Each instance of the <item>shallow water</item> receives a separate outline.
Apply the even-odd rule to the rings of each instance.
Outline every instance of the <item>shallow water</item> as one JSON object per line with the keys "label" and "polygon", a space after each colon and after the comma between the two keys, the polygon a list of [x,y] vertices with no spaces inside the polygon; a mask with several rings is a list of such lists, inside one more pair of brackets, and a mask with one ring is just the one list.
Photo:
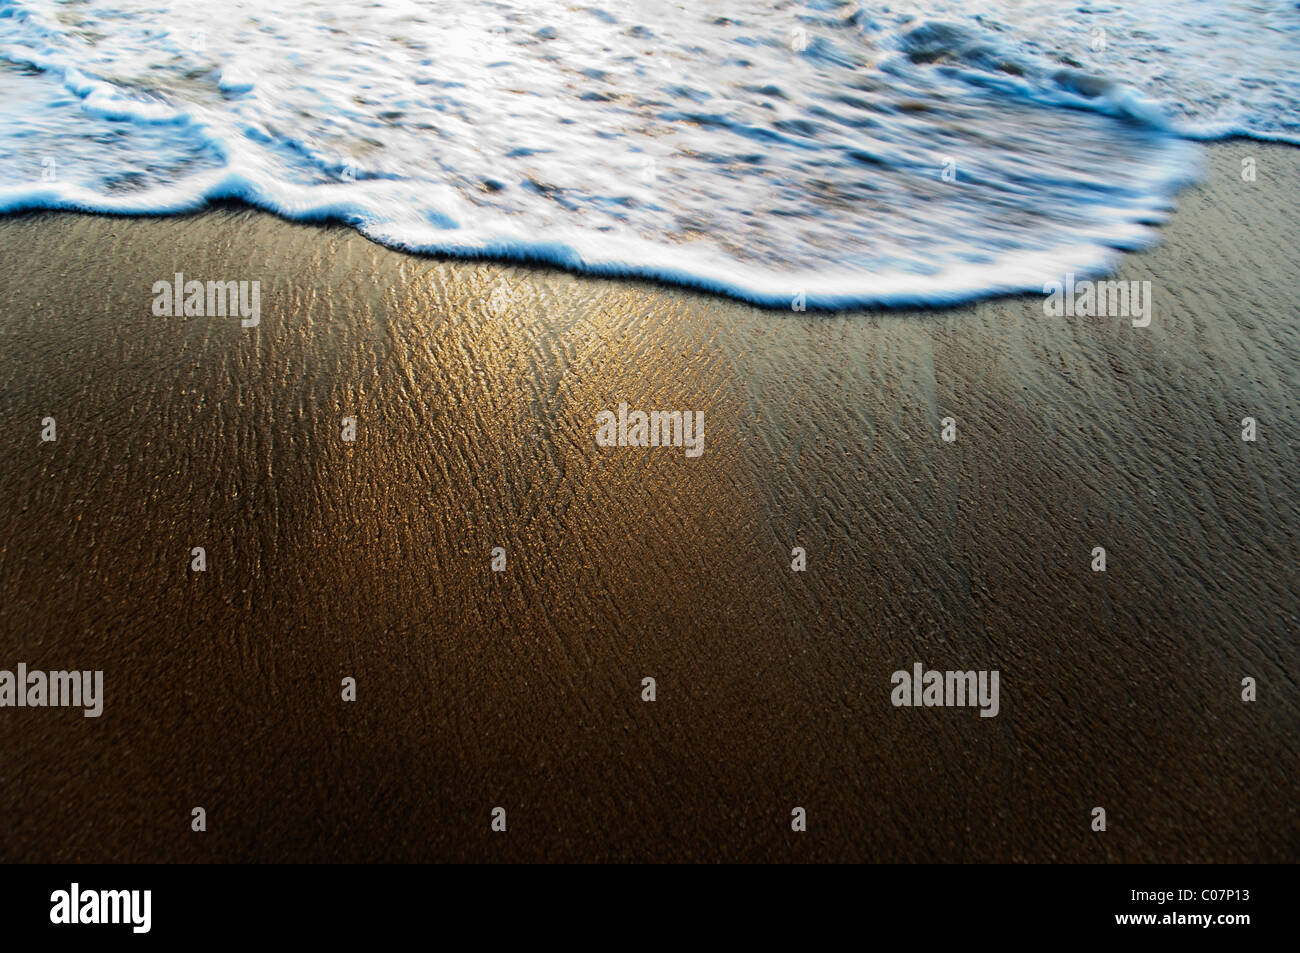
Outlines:
{"label": "shallow water", "polygon": [[77,208],[129,213],[185,211],[219,198],[238,198],[296,219],[339,218],[393,248],[554,262],[581,271],[654,276],[780,306],[950,302],[999,291],[1036,290],[1056,275],[1106,269],[1120,250],[1148,244],[1179,186],[1197,173],[1193,139],[1242,134],[1300,142],[1300,16],[1293,3],[1152,2],[1135,11],[1118,4],[923,2],[898,3],[610,2],[596,7],[472,0],[430,4],[383,0],[362,6],[299,0],[268,9],[261,3],[0,1],[0,183],[0,209]]}

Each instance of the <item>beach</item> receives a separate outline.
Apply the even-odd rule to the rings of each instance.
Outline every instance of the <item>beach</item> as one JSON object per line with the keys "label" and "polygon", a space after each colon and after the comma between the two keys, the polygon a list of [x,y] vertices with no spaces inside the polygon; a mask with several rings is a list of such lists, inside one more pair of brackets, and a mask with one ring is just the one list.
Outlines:
{"label": "beach", "polygon": [[[0,547],[0,669],[103,670],[103,712],[31,707],[6,710],[0,740],[0,860],[11,862],[461,861],[1294,862],[1300,839],[1294,782],[1300,763],[1299,289],[1296,149],[1239,139],[1207,146],[1203,182],[1183,192],[1154,249],[1124,256],[1115,279],[1152,282],[1152,318],[1046,316],[1043,295],[1002,296],[947,309],[786,312],[640,280],[583,277],[555,268],[412,255],[380,246],[345,226],[295,223],[237,204],[172,218],[43,213],[0,218],[0,431],[5,532]],[[1000,709],[894,706],[891,675],[924,668],[1000,672]],[[703,449],[596,445],[597,415],[620,406],[703,414]],[[191,278],[260,281],[260,317],[155,315],[155,283]]]}

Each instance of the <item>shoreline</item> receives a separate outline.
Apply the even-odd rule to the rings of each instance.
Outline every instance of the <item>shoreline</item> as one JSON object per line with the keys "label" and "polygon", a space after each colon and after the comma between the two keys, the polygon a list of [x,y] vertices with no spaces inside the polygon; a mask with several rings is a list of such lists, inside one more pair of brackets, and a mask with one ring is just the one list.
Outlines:
{"label": "shoreline", "polygon": [[[792,310],[789,302],[774,303],[688,277],[679,280],[646,273],[635,268],[571,266],[534,255],[510,255],[492,251],[417,251],[360,236],[392,252],[441,263],[488,264],[531,269],[544,273],[556,272],[584,279],[641,283],[653,289],[720,298],[733,303],[779,314]],[[284,223],[326,229],[344,228],[360,233],[354,225],[337,216],[297,219],[240,198],[221,198],[208,200],[202,207],[177,213],[123,212],[65,208],[24,208],[0,211],[0,221],[63,215],[78,215],[153,222],[198,218],[222,212],[235,213],[247,211],[269,215]],[[968,307],[979,303],[1035,295],[1035,290],[991,287],[987,290],[960,294],[951,301],[906,300],[842,306],[809,303],[801,311],[824,315],[925,311],[942,312]],[[1176,211],[1176,198],[1197,187],[1206,176],[1206,162],[1198,162],[1195,168],[1177,176],[1170,199],[1172,207],[1165,218],[1149,223],[1150,237],[1134,246],[1108,246],[1115,259],[1110,265],[1078,270],[1078,277],[1095,279],[1115,274],[1129,255],[1148,253],[1159,245],[1162,232]],[[1215,139],[1181,138],[1206,153],[1233,145],[1300,150],[1300,143],[1253,138],[1242,133]]]}

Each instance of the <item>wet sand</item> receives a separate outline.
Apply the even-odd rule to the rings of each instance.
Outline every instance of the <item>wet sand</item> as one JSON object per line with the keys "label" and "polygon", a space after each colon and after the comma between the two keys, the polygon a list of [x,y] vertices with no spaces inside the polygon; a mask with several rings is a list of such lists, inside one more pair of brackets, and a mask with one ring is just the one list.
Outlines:
{"label": "wet sand", "polygon": [[[1117,278],[1152,281],[1156,308],[1150,328],[1119,318],[1045,317],[1041,296],[993,300],[944,311],[827,314],[776,312],[648,283],[580,278],[557,270],[415,257],[378,247],[343,226],[294,225],[242,207],[168,220],[49,214],[0,219],[0,497],[0,668],[104,670],[104,715],[69,709],[0,708],[0,859],[7,861],[1295,861],[1299,852],[1300,460],[1300,287],[1294,272],[1300,151],[1238,141],[1210,147],[1206,183],[1185,193],[1156,250],[1126,257]],[[1000,671],[1000,712],[891,706],[891,674],[919,662],[930,668]],[[595,446],[595,415],[618,406],[705,412],[705,452]],[[155,317],[152,284],[173,277],[261,281],[261,324],[246,330],[235,317]],[[1258,181],[1240,181],[1240,158],[1257,157]],[[1258,419],[1258,441],[1241,440],[1242,417]],[[1244,676],[1258,679],[1258,701],[1241,701]],[[494,806],[507,809],[507,832],[489,829]],[[791,832],[793,807],[807,809],[807,832]],[[340,439],[344,416],[358,418],[355,443]],[[190,571],[194,546],[206,548],[207,572]],[[1106,547],[1107,572],[1091,571],[1093,547]],[[192,807],[206,808],[207,831],[191,831]],[[807,571],[790,571],[794,546],[806,548]],[[57,441],[40,441],[44,417],[57,419]],[[341,700],[341,679],[357,679],[357,701]],[[939,439],[946,416],[957,419],[956,443]],[[657,679],[657,701],[641,701],[644,676]],[[1107,831],[1089,829],[1095,806],[1107,810]]]}

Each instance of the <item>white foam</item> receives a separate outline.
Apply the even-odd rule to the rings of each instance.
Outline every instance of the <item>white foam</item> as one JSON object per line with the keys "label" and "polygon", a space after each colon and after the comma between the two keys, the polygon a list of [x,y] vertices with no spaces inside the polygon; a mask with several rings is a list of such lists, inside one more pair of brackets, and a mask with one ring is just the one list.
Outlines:
{"label": "white foam", "polygon": [[[436,5],[387,0],[353,11],[315,0],[276,7],[96,0],[68,14],[49,0],[8,0],[0,58],[29,68],[0,74],[13,89],[0,138],[0,210],[79,209],[122,214],[174,214],[233,198],[293,219],[344,221],[380,243],[423,252],[544,262],[590,273],[658,278],[782,307],[801,293],[810,307],[949,303],[981,295],[1041,289],[1046,274],[1094,272],[1112,265],[1118,249],[1144,246],[1197,166],[1188,139],[1240,134],[1300,143],[1300,80],[1292,55],[1298,30],[1280,0],[1263,0],[1254,24],[1188,0],[1151,0],[1159,15],[1119,7],[1097,14],[1047,1],[917,0],[906,13],[719,1],[706,12],[663,0],[626,0],[595,8],[466,0]],[[1109,30],[1103,51],[1088,46],[1097,23]],[[40,177],[50,158],[60,171],[53,182]]]}

